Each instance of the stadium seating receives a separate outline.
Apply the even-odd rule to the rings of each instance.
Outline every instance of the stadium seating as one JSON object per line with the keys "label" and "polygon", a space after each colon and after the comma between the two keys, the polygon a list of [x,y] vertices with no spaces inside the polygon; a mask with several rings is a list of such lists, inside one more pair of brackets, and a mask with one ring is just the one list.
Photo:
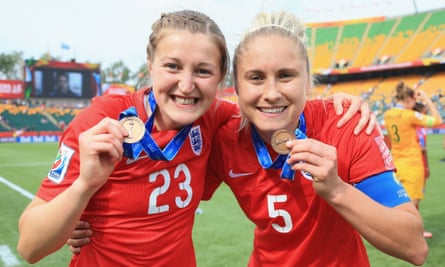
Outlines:
{"label": "stadium seating", "polygon": [[361,41],[366,33],[365,31],[369,23],[357,23],[355,24],[348,24],[341,28],[342,32],[341,36],[335,51],[334,52],[334,57],[335,63],[337,67],[344,67],[349,66],[350,62],[353,62],[356,56],[356,53],[359,47]]}
{"label": "stadium seating", "polygon": [[421,87],[423,91],[424,90],[431,96],[429,97],[440,96],[444,96],[440,98],[443,98],[445,101],[445,73],[437,73],[425,79],[425,80]]}
{"label": "stadium seating", "polygon": [[334,26],[332,27],[314,28],[311,35],[313,40],[315,40],[315,48],[313,53],[314,57],[312,61],[312,65],[313,69],[329,69],[332,65],[334,46],[337,40],[337,35],[339,31],[339,26]]}
{"label": "stadium seating", "polygon": [[411,41],[400,54],[395,60],[395,62],[405,62],[410,60],[414,58],[430,57],[435,49],[440,47],[434,44],[436,40],[437,40],[442,36],[445,29],[445,23],[444,19],[445,15],[445,11],[441,11],[434,13],[428,13],[416,31],[415,37]]}
{"label": "stadium seating", "polygon": [[40,107],[19,106],[10,104],[0,104],[0,114],[2,119],[0,125],[0,131],[12,131],[16,130],[37,131],[58,131],[62,130],[61,127],[66,126],[79,111],[80,113],[80,109],[67,109],[54,107],[50,108]]}
{"label": "stadium seating", "polygon": [[427,59],[434,57],[434,53],[440,52],[445,49],[445,9],[391,18],[372,18],[356,21],[344,21],[314,24],[307,24],[307,34],[310,51],[309,56],[312,63],[312,69],[314,73],[322,73],[326,70],[333,69],[342,69],[348,67],[360,67],[391,63],[411,62],[411,61]]}
{"label": "stadium seating", "polygon": [[[388,18],[384,17],[369,18],[347,21],[312,23],[306,25],[306,32],[308,37],[309,55],[312,72],[325,78],[323,84],[317,84],[309,97],[314,98],[321,98],[336,92],[345,92],[354,95],[359,95],[368,100],[373,110],[380,114],[392,105],[395,86],[401,80],[413,88],[420,88],[428,93],[437,104],[445,116],[444,108],[445,100],[443,89],[445,85],[445,72],[428,70],[427,66],[445,61],[445,9],[440,9],[414,14]],[[331,79],[327,75],[363,73],[371,69],[381,71],[415,66],[420,67],[426,67],[424,71],[404,73],[397,71],[390,71],[380,75],[361,75],[354,81],[342,81],[337,78]]]}
{"label": "stadium seating", "polygon": [[[427,13],[418,14],[404,17],[397,18],[393,29],[390,35],[386,39],[384,45],[380,49],[376,55],[374,62],[377,62],[380,57],[386,56],[390,58],[388,62],[393,62],[409,43],[417,38],[416,35],[419,25],[423,25]],[[406,60],[411,61],[418,58],[412,56]]]}

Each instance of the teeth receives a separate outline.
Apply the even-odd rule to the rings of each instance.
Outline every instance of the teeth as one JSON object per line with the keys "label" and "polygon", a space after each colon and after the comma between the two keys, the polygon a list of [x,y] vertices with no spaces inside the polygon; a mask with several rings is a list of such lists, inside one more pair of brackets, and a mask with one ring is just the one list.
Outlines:
{"label": "teeth", "polygon": [[177,104],[186,105],[191,105],[195,103],[195,99],[193,98],[182,98],[177,96],[175,97],[174,98],[174,99]]}
{"label": "teeth", "polygon": [[275,107],[271,108],[261,108],[260,110],[265,113],[270,113],[274,114],[276,113],[280,113],[286,108],[282,107]]}

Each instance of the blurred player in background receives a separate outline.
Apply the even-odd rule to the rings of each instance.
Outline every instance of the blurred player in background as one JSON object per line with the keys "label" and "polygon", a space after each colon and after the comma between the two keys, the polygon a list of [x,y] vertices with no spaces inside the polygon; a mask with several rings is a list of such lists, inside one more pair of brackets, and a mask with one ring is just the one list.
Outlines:
{"label": "blurred player in background", "polygon": [[[424,166],[424,174],[425,184],[427,179],[428,179],[430,175],[428,159],[427,152],[427,130],[426,128],[422,126],[418,126],[417,129],[417,136],[422,152],[422,159]],[[425,115],[428,113],[428,109],[427,109],[426,105],[420,102],[417,102],[414,107],[413,110]]]}
{"label": "blurred player in background", "polygon": [[[418,126],[431,128],[440,125],[442,122],[441,116],[438,110],[427,94],[421,90],[415,90],[407,86],[402,81],[395,87],[395,94],[396,106],[384,112],[384,121],[389,137],[391,144],[391,150],[397,170],[397,177],[403,185],[415,206],[419,209],[419,202],[424,198],[425,176],[425,169],[424,164],[418,164],[422,159],[422,148],[418,141],[417,130]],[[413,110],[417,102],[424,102],[431,115],[426,115]],[[425,231],[423,235],[427,238],[433,237],[430,232]]]}

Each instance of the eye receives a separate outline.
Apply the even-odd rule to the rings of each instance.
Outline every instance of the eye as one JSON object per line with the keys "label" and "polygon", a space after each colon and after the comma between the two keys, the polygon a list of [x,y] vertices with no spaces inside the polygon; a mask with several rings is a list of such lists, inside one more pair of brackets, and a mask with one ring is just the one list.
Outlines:
{"label": "eye", "polygon": [[208,69],[202,68],[200,68],[196,70],[196,73],[200,76],[207,76],[212,74],[212,72]]}
{"label": "eye", "polygon": [[281,71],[280,73],[279,71],[278,77],[281,79],[289,79],[293,77],[295,77],[295,73],[293,73],[289,71]]}
{"label": "eye", "polygon": [[165,67],[171,70],[177,70],[179,69],[179,65],[175,63],[165,63],[164,66]]}
{"label": "eye", "polygon": [[250,73],[252,74],[248,75],[248,80],[255,81],[259,81],[264,80],[264,75],[263,75],[260,73]]}
{"label": "eye", "polygon": [[264,81],[266,79],[266,75],[265,77],[264,73],[256,71],[251,71],[246,73],[245,72],[244,78],[245,76],[245,81],[253,85],[261,85]]}

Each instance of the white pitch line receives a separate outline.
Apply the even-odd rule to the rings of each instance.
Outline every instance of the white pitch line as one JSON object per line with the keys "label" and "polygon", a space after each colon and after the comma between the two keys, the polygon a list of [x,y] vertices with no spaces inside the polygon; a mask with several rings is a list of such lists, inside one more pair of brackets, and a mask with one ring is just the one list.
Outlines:
{"label": "white pitch line", "polygon": [[[5,267],[10,267],[17,266],[21,263],[19,261],[7,245],[0,245],[0,259]],[[21,187],[0,176],[0,182],[4,184],[14,190],[26,197],[30,199],[34,199],[34,195]]]}
{"label": "white pitch line", "polygon": [[18,259],[15,256],[7,245],[0,245],[0,260],[4,263],[2,264],[6,267],[18,266],[20,263]]}
{"label": "white pitch line", "polygon": [[34,197],[34,195],[26,190],[15,184],[4,178],[0,176],[0,182],[4,184],[14,190],[21,194],[29,199],[33,199]]}

